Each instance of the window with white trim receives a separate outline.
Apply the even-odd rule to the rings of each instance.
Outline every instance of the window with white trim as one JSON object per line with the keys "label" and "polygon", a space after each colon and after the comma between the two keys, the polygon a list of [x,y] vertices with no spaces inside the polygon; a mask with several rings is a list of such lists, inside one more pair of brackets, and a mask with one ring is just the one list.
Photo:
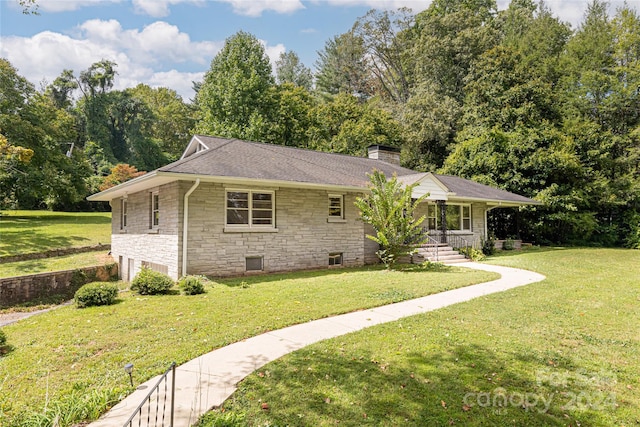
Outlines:
{"label": "window with white trim", "polygon": [[437,219],[439,215],[437,214],[438,206],[434,204],[428,204],[427,207],[427,222],[428,228],[429,230],[433,230],[437,229]]}
{"label": "window with white trim", "polygon": [[275,224],[274,211],[274,191],[232,190],[226,191],[226,224],[228,227],[251,228],[274,228]]}
{"label": "window with white trim", "polygon": [[342,195],[329,194],[328,199],[328,214],[329,218],[336,219],[344,219],[344,196]]}
{"label": "window with white trim", "polygon": [[150,228],[153,229],[157,228],[159,225],[159,219],[160,215],[159,208],[159,192],[151,192],[150,195]]}
{"label": "window with white trim", "polygon": [[[471,231],[471,205],[467,204],[446,204],[446,214],[447,230],[458,231]],[[441,215],[440,206],[436,204],[428,204],[427,209],[427,225],[429,230],[436,230],[440,229],[441,219]]]}
{"label": "window with white trim", "polygon": [[120,219],[120,228],[121,230],[125,230],[127,226],[127,212],[128,202],[126,198],[122,198],[121,200]]}

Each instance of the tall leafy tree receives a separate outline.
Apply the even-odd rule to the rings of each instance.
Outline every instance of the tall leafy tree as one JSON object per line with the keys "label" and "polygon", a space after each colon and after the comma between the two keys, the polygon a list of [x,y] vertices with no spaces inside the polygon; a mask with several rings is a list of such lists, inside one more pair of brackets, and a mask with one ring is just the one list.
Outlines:
{"label": "tall leafy tree", "polygon": [[[67,156],[71,142],[76,141],[74,118],[64,109],[57,108],[49,97],[36,92],[31,84],[26,81],[8,61],[0,59],[0,91],[3,95],[0,102],[0,130],[6,142],[5,151],[15,153],[18,149],[18,158],[0,176],[0,192],[3,196],[2,204],[30,209],[41,207],[71,207],[86,196],[85,178],[90,174],[90,168],[81,152],[75,151]],[[20,151],[23,157],[21,162]]]}
{"label": "tall leafy tree", "polygon": [[371,10],[363,17],[357,20],[353,28],[354,33],[362,40],[365,53],[366,65],[377,80],[378,94],[387,97],[397,103],[405,103],[409,97],[410,77],[415,65],[411,53],[411,49],[413,41],[409,33],[413,25],[413,15],[409,9],[399,9],[395,11],[381,11]]}
{"label": "tall leafy tree", "polygon": [[271,88],[270,92],[272,108],[266,116],[261,116],[264,120],[252,122],[248,132],[251,139],[275,144],[299,147],[309,147],[309,141],[308,132],[315,124],[313,113],[317,102],[310,92],[304,88],[289,82]]}
{"label": "tall leafy tree", "polygon": [[415,38],[413,55],[416,61],[416,85],[424,79],[436,85],[440,93],[450,97],[462,104],[464,97],[465,79],[473,62],[486,51],[497,44],[498,35],[491,23],[498,7],[494,0],[434,0],[428,8],[416,16],[416,23],[413,33]]}
{"label": "tall leafy tree", "polygon": [[272,107],[269,92],[274,83],[269,60],[262,45],[253,35],[241,31],[226,40],[224,47],[212,61],[211,65],[198,92],[196,101],[199,112],[199,120],[196,125],[196,132],[227,137],[247,138],[251,132],[251,123],[262,123]]}
{"label": "tall leafy tree", "polygon": [[280,54],[279,58],[276,62],[276,76],[278,84],[291,83],[306,89],[311,91],[313,83],[313,77],[310,69],[301,62],[297,54],[293,51],[288,51]]}
{"label": "tall leafy tree", "polygon": [[620,244],[632,230],[631,223],[640,224],[638,217],[640,202],[637,155],[639,144],[637,129],[640,124],[639,66],[640,38],[638,34],[640,23],[637,13],[627,7],[618,10],[613,20],[608,17],[606,2],[593,1],[589,6],[582,24],[567,46],[564,65],[567,71],[564,79],[566,120],[564,131],[575,140],[586,178],[584,187],[597,224],[596,235],[592,238],[604,244]]}
{"label": "tall leafy tree", "polygon": [[389,112],[382,108],[380,104],[375,98],[363,103],[357,97],[344,93],[337,95],[330,101],[318,105],[313,111],[314,119],[314,126],[309,129],[309,141],[310,147],[321,151],[335,152],[360,156],[365,155],[367,146],[375,144],[399,147],[402,143],[400,127]]}
{"label": "tall leafy tree", "polygon": [[374,94],[372,83],[372,75],[366,64],[364,40],[352,31],[334,37],[326,42],[324,47],[318,54],[316,80],[316,86],[319,91],[331,94],[345,93],[358,96],[364,99]]}
{"label": "tall leafy tree", "polygon": [[185,103],[177,92],[171,89],[163,87],[157,88],[152,88],[147,85],[141,84],[128,91],[133,97],[142,101],[148,109],[148,117],[143,121],[141,132],[162,150],[168,160],[177,160],[185,149],[191,137],[191,130],[195,124],[194,111],[191,105]]}

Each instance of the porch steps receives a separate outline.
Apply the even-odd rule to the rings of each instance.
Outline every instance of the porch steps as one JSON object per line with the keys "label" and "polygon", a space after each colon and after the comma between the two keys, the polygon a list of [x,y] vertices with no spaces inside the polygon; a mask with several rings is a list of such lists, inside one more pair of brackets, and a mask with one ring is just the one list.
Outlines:
{"label": "porch steps", "polygon": [[464,262],[468,262],[469,260],[451,247],[445,244],[441,244],[437,245],[437,250],[435,244],[428,244],[419,248],[417,253],[414,257],[414,262],[421,262],[427,260],[431,262],[438,262],[446,264],[452,264]]}

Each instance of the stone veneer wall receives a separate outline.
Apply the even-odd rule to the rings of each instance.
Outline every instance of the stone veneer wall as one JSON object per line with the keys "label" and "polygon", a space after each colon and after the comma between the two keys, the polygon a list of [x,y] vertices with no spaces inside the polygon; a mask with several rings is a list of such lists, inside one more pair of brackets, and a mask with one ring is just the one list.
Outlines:
{"label": "stone veneer wall", "polygon": [[[127,200],[128,206],[127,225],[125,229],[120,229],[121,199],[114,200],[112,204],[112,255],[119,264],[121,278],[130,281],[141,268],[143,262],[157,264],[166,268],[166,272],[174,279],[178,279],[180,258],[178,253],[180,247],[181,209],[181,185],[177,181],[151,190],[128,195]],[[150,227],[150,196],[153,191],[159,191],[159,207],[160,213],[159,226],[155,228]]]}
{"label": "stone veneer wall", "polygon": [[[279,188],[262,188],[266,190],[275,190],[276,232],[225,232],[225,188],[222,184],[202,183],[190,198],[188,268],[188,274],[209,274],[217,276],[241,275],[246,273],[246,257],[264,257],[264,272],[271,272],[323,268],[328,267],[329,253],[343,253],[343,266],[357,266],[365,264],[364,237],[364,223],[358,219],[360,214],[354,204],[356,194],[344,193],[345,220],[341,222],[328,222],[328,194],[335,193],[322,190]],[[252,186],[241,189],[256,190],[261,189]]]}
{"label": "stone veneer wall", "polygon": [[75,270],[69,270],[36,274],[16,277],[0,278],[0,307],[7,307],[57,296],[71,299],[76,291],[84,284],[93,281],[109,281],[118,277],[118,269],[116,264],[108,266],[100,266],[88,267]]}

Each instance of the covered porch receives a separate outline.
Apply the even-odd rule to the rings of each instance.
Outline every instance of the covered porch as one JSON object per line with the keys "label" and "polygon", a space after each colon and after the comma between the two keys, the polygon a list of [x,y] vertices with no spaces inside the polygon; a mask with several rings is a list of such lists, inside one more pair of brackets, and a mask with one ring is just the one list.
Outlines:
{"label": "covered porch", "polygon": [[494,209],[501,208],[512,208],[540,204],[540,202],[509,192],[454,176],[429,173],[421,173],[397,178],[404,184],[409,185],[416,184],[412,193],[416,199],[428,193],[426,198],[416,209],[416,215],[425,216],[427,220],[423,224],[424,231],[429,237],[430,244],[439,244],[455,248],[472,247],[480,250],[483,241],[489,237],[490,233],[488,229],[487,213]]}

